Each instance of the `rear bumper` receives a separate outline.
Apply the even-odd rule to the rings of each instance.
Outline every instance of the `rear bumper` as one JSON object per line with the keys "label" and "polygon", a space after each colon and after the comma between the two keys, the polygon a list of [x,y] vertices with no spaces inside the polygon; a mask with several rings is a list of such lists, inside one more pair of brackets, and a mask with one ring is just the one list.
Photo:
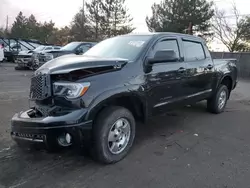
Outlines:
{"label": "rear bumper", "polygon": [[24,142],[31,143],[41,143],[48,147],[52,145],[58,144],[57,139],[60,135],[67,133],[71,135],[73,140],[73,144],[78,145],[82,145],[85,139],[89,138],[92,127],[92,121],[86,121],[82,122],[81,120],[87,112],[86,110],[82,109],[80,110],[76,110],[66,115],[54,117],[50,116],[51,117],[39,118],[30,118],[27,113],[29,110],[25,112],[21,112],[14,115],[11,121],[11,133],[12,139],[17,142],[24,143]]}

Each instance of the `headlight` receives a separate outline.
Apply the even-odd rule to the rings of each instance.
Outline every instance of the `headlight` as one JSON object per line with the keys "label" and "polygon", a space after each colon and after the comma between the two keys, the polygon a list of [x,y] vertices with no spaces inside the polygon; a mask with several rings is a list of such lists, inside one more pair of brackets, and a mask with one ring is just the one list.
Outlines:
{"label": "headlight", "polygon": [[52,60],[54,58],[53,54],[48,53],[44,55],[46,56],[45,57],[47,61]]}
{"label": "headlight", "polygon": [[33,58],[37,58],[38,56],[38,54],[37,53],[33,53],[32,56]]}
{"label": "headlight", "polygon": [[81,83],[63,82],[55,82],[53,85],[53,94],[59,96],[63,96],[69,99],[73,99],[84,95],[90,86],[90,84],[89,82]]}

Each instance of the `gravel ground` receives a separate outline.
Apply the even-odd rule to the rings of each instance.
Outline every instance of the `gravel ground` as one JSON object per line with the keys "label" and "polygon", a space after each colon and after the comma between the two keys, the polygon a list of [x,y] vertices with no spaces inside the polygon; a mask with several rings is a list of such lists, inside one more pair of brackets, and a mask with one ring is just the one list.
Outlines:
{"label": "gravel ground", "polygon": [[30,188],[70,188],[100,188],[135,188],[141,187],[164,188],[217,188],[250,187],[250,139],[249,135],[250,131],[250,82],[241,81],[233,93],[224,114],[214,115],[206,112],[205,103],[201,103],[172,112],[167,113],[151,120],[147,125],[138,125],[136,142],[130,154],[123,160],[117,164],[105,166],[96,163],[86,156],[70,151],[54,154],[49,154],[44,151],[23,151],[17,148],[9,136],[10,128],[10,120],[14,113],[28,108],[29,104],[27,99],[29,87],[29,79],[32,73],[31,71],[15,71],[12,64],[0,64],[0,184],[0,188],[4,187],[13,188],[19,187]]}

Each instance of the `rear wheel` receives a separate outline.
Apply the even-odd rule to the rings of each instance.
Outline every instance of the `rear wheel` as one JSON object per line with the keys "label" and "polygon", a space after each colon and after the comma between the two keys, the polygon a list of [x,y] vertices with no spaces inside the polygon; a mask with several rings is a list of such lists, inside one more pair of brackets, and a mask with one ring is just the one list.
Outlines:
{"label": "rear wheel", "polygon": [[208,99],[207,103],[207,107],[209,111],[213,113],[218,114],[223,112],[226,106],[228,100],[229,92],[228,87],[224,85],[220,85],[217,90],[213,97],[209,99]]}
{"label": "rear wheel", "polygon": [[118,162],[126,156],[131,148],[132,147],[135,135],[135,121],[133,116],[131,112],[125,108],[121,107],[111,106],[113,107],[108,107],[102,111],[99,115],[95,124],[94,123],[93,135],[94,149],[93,153],[94,157],[100,162],[107,164]]}

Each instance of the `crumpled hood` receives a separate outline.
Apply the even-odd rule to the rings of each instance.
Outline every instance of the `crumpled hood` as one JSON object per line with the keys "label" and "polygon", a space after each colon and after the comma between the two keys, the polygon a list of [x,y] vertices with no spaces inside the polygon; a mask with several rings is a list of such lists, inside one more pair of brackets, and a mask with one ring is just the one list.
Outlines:
{"label": "crumpled hood", "polygon": [[110,69],[121,69],[128,61],[129,60],[118,58],[104,58],[80,55],[64,55],[66,56],[59,57],[50,61],[47,62],[38,69],[35,73],[36,74],[42,73],[49,74],[60,74],[69,73],[73,71],[93,68],[106,67],[110,67]]}
{"label": "crumpled hood", "polygon": [[32,52],[32,50],[29,50],[25,51],[21,51],[17,54],[20,55],[32,55],[33,50]]}

